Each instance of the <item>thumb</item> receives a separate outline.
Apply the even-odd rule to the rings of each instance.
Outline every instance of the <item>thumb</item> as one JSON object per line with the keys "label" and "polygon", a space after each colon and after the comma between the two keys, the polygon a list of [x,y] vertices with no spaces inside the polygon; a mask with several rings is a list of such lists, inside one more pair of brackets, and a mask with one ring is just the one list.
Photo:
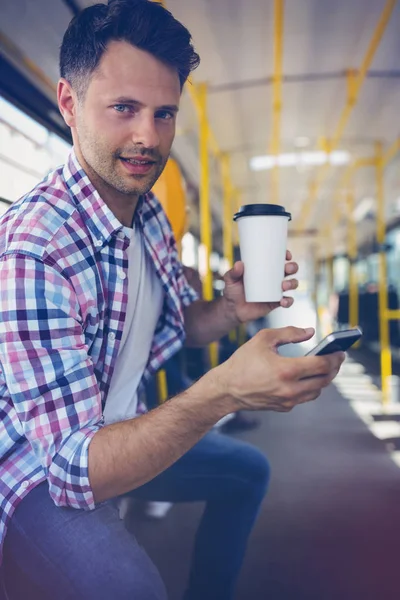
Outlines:
{"label": "thumb", "polygon": [[315,330],[311,327],[306,329],[291,326],[287,327],[273,330],[270,331],[271,335],[271,346],[276,348],[282,345],[293,343],[298,343],[309,340],[314,334]]}
{"label": "thumb", "polygon": [[242,279],[244,271],[244,263],[241,261],[237,261],[232,268],[228,271],[226,273],[224,277],[225,281],[225,283],[234,283]]}

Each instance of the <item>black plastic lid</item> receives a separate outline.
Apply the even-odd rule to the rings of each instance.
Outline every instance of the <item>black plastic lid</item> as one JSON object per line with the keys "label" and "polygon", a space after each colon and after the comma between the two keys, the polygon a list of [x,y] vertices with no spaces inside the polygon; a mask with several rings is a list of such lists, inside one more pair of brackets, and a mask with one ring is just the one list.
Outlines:
{"label": "black plastic lid", "polygon": [[238,212],[234,215],[233,220],[235,221],[242,217],[253,216],[267,215],[268,216],[284,216],[289,218],[289,222],[291,219],[291,214],[285,211],[285,207],[274,204],[249,204],[241,206]]}

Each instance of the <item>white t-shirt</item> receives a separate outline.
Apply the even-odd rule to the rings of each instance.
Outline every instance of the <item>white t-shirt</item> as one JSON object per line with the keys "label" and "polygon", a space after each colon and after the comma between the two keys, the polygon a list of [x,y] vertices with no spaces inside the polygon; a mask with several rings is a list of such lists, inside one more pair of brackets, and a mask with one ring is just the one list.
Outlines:
{"label": "white t-shirt", "polygon": [[128,297],[126,318],[122,335],[121,343],[104,410],[105,423],[107,424],[135,417],[137,413],[137,390],[148,360],[155,329],[162,310],[164,293],[161,284],[154,267],[145,249],[141,230],[124,227],[124,231],[130,238],[130,243],[128,251]]}

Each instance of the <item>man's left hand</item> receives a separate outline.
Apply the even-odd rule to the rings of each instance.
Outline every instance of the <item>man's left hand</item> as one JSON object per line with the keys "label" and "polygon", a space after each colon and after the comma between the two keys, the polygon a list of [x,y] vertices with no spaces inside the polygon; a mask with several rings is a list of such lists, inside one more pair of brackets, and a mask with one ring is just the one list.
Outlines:
{"label": "man's left hand", "polygon": [[[235,263],[232,269],[225,274],[224,279],[225,283],[224,298],[227,304],[227,310],[229,315],[240,323],[251,321],[267,315],[273,310],[281,306],[288,309],[294,302],[293,298],[284,296],[280,302],[255,303],[246,302],[245,298],[243,278],[244,270],[244,266],[243,262],[239,261]],[[287,250],[284,277],[296,274],[298,270],[298,264],[295,262],[291,262],[292,256],[291,252]],[[282,288],[283,292],[297,289],[298,285],[298,279],[285,279],[282,284]]]}

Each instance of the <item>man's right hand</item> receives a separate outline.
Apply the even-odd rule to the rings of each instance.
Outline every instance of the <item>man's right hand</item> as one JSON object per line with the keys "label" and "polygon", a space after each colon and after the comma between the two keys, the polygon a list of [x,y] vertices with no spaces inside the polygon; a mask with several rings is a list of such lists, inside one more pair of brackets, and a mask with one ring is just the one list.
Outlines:
{"label": "man's right hand", "polygon": [[280,356],[277,351],[279,346],[291,343],[297,343],[309,340],[314,335],[314,330],[287,327],[281,329],[263,330],[242,346],[224,363],[215,369],[215,375],[218,386],[234,403],[232,410],[271,410],[281,412],[289,412],[294,406],[316,399],[324,387],[328,386],[338,373],[346,355],[342,351],[330,355],[289,358]]}

